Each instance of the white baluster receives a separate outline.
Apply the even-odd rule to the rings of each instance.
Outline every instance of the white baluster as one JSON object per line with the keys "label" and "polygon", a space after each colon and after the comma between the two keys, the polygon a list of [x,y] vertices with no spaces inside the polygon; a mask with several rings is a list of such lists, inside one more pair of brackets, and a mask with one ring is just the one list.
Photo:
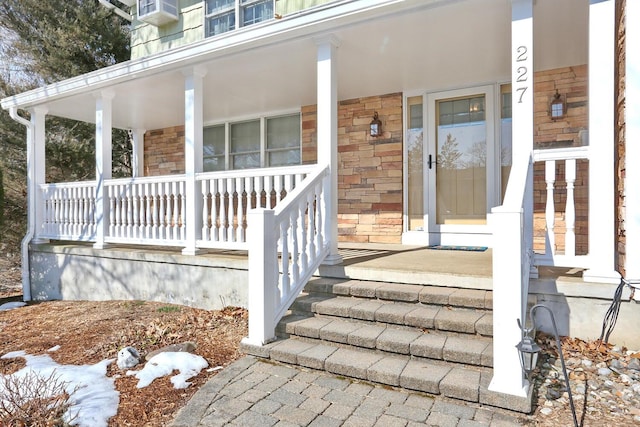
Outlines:
{"label": "white baluster", "polygon": [[280,224],[280,237],[282,245],[281,260],[282,265],[281,288],[281,293],[282,299],[286,298],[290,292],[289,260],[290,258],[288,242],[289,240],[289,218],[287,217],[282,219],[282,221]]}
{"label": "white baluster", "polygon": [[307,200],[301,201],[301,202],[298,208],[299,212],[298,213],[300,223],[299,226],[300,245],[301,257],[300,262],[302,271],[306,271],[308,267],[308,240],[307,235],[308,231],[307,220],[307,215],[308,197]]}
{"label": "white baluster", "polygon": [[203,200],[202,221],[202,226],[201,237],[203,241],[210,241],[210,229],[209,224],[210,212],[208,204],[209,186],[209,180],[200,180],[200,187]]}
{"label": "white baluster", "polygon": [[308,253],[311,260],[315,259],[316,253],[316,242],[315,238],[317,234],[316,229],[317,221],[315,217],[317,207],[314,207],[315,193],[309,193],[307,197],[308,209],[307,213],[308,217],[308,222],[307,233],[309,242],[309,246]]}
{"label": "white baluster", "polygon": [[299,209],[292,209],[290,216],[291,231],[290,235],[292,242],[292,254],[291,258],[292,272],[292,279],[294,284],[298,283],[300,277],[299,258],[299,244],[298,229],[299,213]]}
{"label": "white baluster", "polygon": [[211,182],[211,210],[212,214],[211,221],[211,237],[214,241],[219,242],[220,240],[220,230],[221,218],[220,212],[222,208],[221,202],[222,204],[223,200],[220,194],[220,183],[218,179],[213,179]]}
{"label": "white baluster", "polygon": [[152,214],[152,239],[157,239],[160,237],[161,229],[161,221],[162,197],[160,189],[158,183],[151,183],[152,201],[153,205]]}
{"label": "white baluster", "polygon": [[576,159],[570,159],[565,161],[565,177],[567,188],[565,214],[566,229],[565,240],[565,256],[575,256],[575,211],[574,188],[576,177]]}
{"label": "white baluster", "polygon": [[182,240],[186,240],[187,220],[186,219],[186,202],[187,204],[186,195],[186,181],[180,181],[179,183],[180,199],[181,203],[180,204],[180,212],[181,220],[180,239]]}
{"label": "white baluster", "polygon": [[554,228],[555,218],[554,188],[555,180],[555,160],[547,160],[545,163],[546,198],[546,207],[545,211],[546,227],[545,250],[546,256],[551,257],[556,253]]}
{"label": "white baluster", "polygon": [[[316,250],[321,251],[324,246],[324,233],[328,231],[324,227],[324,220],[326,213],[327,205],[326,207],[325,198],[323,194],[323,187],[322,181],[317,184],[315,193],[316,211],[316,220],[314,224],[315,231],[316,245]],[[318,253],[311,253],[314,259],[318,257]]]}
{"label": "white baluster", "polygon": [[235,179],[230,178],[232,179],[228,179],[228,189],[229,199],[228,208],[229,236],[229,240],[236,243],[236,229],[235,225],[236,221],[236,213],[234,209],[234,203],[237,195],[235,189]]}
{"label": "white baluster", "polygon": [[132,186],[132,193],[133,215],[133,237],[138,238],[142,237],[141,231],[140,204],[140,193],[141,185],[133,183]]}

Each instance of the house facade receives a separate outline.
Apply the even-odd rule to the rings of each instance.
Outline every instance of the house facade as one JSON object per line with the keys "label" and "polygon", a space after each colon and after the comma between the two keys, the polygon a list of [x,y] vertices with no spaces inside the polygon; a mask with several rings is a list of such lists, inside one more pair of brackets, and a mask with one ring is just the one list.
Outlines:
{"label": "house facade", "polygon": [[[494,389],[507,393],[523,394],[515,345],[522,335],[515,321],[524,317],[530,280],[537,278],[539,267],[581,269],[584,282],[604,284],[600,299],[624,278],[633,286],[640,273],[633,260],[640,258],[640,197],[636,173],[624,167],[640,156],[632,142],[640,138],[638,57],[640,41],[631,23],[640,20],[640,6],[618,0],[332,0],[125,0],[132,14],[132,60],[2,100],[2,107],[28,128],[29,166],[29,234],[25,240],[25,297],[75,297],[51,290],[65,280],[63,258],[67,242],[91,243],[77,257],[91,264],[108,245],[135,245],[144,249],[131,257],[154,264],[149,246],[176,247],[176,263],[211,250],[248,250],[248,276],[222,261],[217,266],[237,286],[225,301],[250,307],[250,342],[259,346],[272,339],[276,323],[320,264],[340,264],[339,243],[483,246],[493,249],[494,324],[502,326],[494,332]],[[44,147],[48,114],[96,124],[96,181],[77,183],[44,182]],[[111,128],[132,130],[134,173],[130,179],[111,179]],[[199,296],[179,299],[204,279],[208,261],[188,261],[194,278],[186,288],[163,289],[169,300],[195,304]],[[140,295],[128,287],[114,297]],[[118,265],[110,264],[102,269],[117,275]],[[30,122],[18,114],[19,109],[30,112]],[[36,249],[41,242],[50,242],[46,250]],[[163,275],[152,269],[144,275]]]}

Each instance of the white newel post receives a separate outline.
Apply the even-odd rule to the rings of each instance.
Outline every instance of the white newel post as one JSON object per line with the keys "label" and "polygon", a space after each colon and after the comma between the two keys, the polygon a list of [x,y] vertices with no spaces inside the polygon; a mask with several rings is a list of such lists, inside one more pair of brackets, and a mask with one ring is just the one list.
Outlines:
{"label": "white newel post", "polygon": [[589,63],[588,67],[589,131],[589,254],[590,269],[583,274],[584,281],[591,282],[619,283],[620,277],[616,270],[615,213],[615,146],[614,139],[615,107],[614,103],[615,35],[615,0],[590,0],[589,13]]}
{"label": "white newel post", "polygon": [[[520,250],[511,250],[520,242],[519,248],[529,248],[529,232],[526,228],[522,234],[514,235],[513,230],[522,230],[527,215],[532,215],[532,174],[528,174],[526,187],[530,190],[524,196],[524,213],[492,210],[491,221],[494,232],[494,260],[501,260],[498,266],[494,262],[493,317],[493,376],[489,390],[519,396],[526,396],[530,385],[524,378],[516,345],[521,341],[522,333],[517,323],[518,319],[524,319],[523,307],[527,298],[528,282],[520,285],[522,264]],[[512,98],[513,165],[518,165],[523,163],[517,160],[531,156],[533,143],[533,0],[512,0],[512,77],[513,93]],[[511,235],[507,235],[503,230],[511,230]],[[524,246],[520,239],[525,239]]]}
{"label": "white newel post", "polygon": [[329,36],[316,40],[317,46],[317,160],[319,165],[329,165],[329,170],[324,191],[326,210],[323,217],[325,225],[326,238],[330,245],[328,254],[322,264],[334,265],[341,263],[342,259],[338,252],[338,228],[337,224],[338,212],[338,156],[337,152],[338,140],[338,102],[336,53],[339,42],[335,37]]}
{"label": "white newel post", "polygon": [[43,107],[35,107],[32,111],[32,121],[34,128],[34,146],[33,159],[34,163],[33,168],[33,185],[34,200],[35,204],[32,208],[34,217],[35,233],[33,243],[43,243],[48,242],[48,239],[43,239],[38,236],[43,231],[44,217],[44,201],[43,196],[40,190],[40,185],[45,183],[46,177],[45,149],[46,141],[46,136],[45,125],[47,109]]}
{"label": "white newel post", "polygon": [[[640,161],[640,2],[636,0],[628,0],[626,4],[626,65],[625,116],[626,128],[625,132],[626,142],[626,175],[624,183],[625,199],[625,219],[624,223],[626,236],[626,255],[625,266],[626,278],[639,287],[636,283],[640,282],[640,230],[640,179],[640,170],[637,166]],[[635,292],[636,300],[640,300],[640,290]]]}
{"label": "white newel post", "polygon": [[248,327],[248,337],[244,338],[243,342],[250,345],[261,346],[275,339],[275,327],[274,323],[276,306],[276,294],[278,274],[277,267],[277,262],[266,258],[276,258],[277,254],[274,250],[277,234],[275,227],[275,220],[274,211],[269,209],[257,208],[248,211],[247,218],[252,230],[247,236],[250,249],[248,253],[249,276],[248,299],[248,310],[249,314]]}
{"label": "white newel post", "polygon": [[96,102],[96,189],[95,212],[96,232],[94,248],[101,249],[106,247],[105,239],[109,225],[110,206],[105,186],[104,181],[112,178],[112,101],[114,97],[114,93],[110,91],[104,91],[97,95]]}
{"label": "white newel post", "polygon": [[203,78],[206,74],[206,69],[196,68],[184,72],[185,76],[185,152],[186,204],[183,208],[186,227],[186,245],[181,252],[186,255],[197,255],[207,251],[196,248],[196,242],[202,226],[202,210],[203,200],[202,195],[198,193],[198,188],[195,178],[196,173],[202,172],[203,168]]}
{"label": "white newel post", "polygon": [[132,174],[133,178],[145,176],[144,169],[144,135],[147,130],[141,129],[132,129]]}

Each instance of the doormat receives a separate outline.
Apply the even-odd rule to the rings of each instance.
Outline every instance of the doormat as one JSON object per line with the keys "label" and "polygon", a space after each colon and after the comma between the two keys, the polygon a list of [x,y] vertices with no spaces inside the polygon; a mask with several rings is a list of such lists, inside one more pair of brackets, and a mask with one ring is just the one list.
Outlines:
{"label": "doormat", "polygon": [[483,246],[461,246],[441,245],[432,245],[434,246],[430,246],[426,247],[429,249],[438,250],[443,250],[464,251],[469,251],[482,252],[487,250],[487,247]]}

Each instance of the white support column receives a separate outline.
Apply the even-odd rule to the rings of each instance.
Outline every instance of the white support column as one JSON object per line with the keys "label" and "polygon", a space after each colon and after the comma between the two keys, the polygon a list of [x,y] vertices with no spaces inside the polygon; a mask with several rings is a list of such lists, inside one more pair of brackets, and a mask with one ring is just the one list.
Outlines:
{"label": "white support column", "polygon": [[616,270],[615,213],[615,157],[614,129],[615,117],[614,104],[615,30],[615,0],[590,0],[589,13],[589,68],[588,72],[589,126],[589,241],[589,253],[590,269],[583,274],[583,279],[588,282],[619,283],[620,277]]}
{"label": "white support column", "polygon": [[[503,236],[501,230],[520,230],[527,221],[526,216],[532,214],[532,194],[530,190],[525,194],[524,211],[521,216],[516,212],[500,213],[498,208],[492,212],[491,221],[495,230],[494,261],[498,255],[503,261],[494,267],[493,340],[493,376],[488,390],[523,397],[530,391],[528,381],[524,379],[516,346],[522,338],[522,333],[516,321],[524,319],[523,306],[526,306],[528,283],[521,283],[521,254],[517,251],[504,250],[509,246],[500,246],[501,237],[508,242],[521,236]],[[518,160],[530,156],[533,148],[533,0],[512,0],[512,78],[513,92],[512,107],[513,165],[521,164]],[[528,175],[526,188],[532,187],[532,174]],[[526,243],[528,237],[526,228],[522,236]],[[528,244],[520,244],[520,247],[529,248]],[[515,284],[510,278],[519,278]]]}
{"label": "white support column", "polygon": [[341,263],[342,259],[338,252],[338,229],[337,225],[338,207],[338,159],[337,155],[338,137],[338,102],[336,53],[339,42],[335,37],[329,36],[316,40],[318,48],[317,53],[317,151],[318,165],[329,165],[330,175],[326,178],[329,183],[325,193],[327,211],[325,212],[326,236],[330,244],[329,253],[322,264],[333,265]]}
{"label": "white support column", "polygon": [[[626,176],[624,181],[625,201],[625,219],[624,224],[626,235],[626,260],[625,264],[626,278],[634,283],[640,282],[640,229],[640,178],[640,169],[636,166],[640,160],[640,2],[636,0],[626,0],[626,71],[625,116],[626,128],[625,133],[626,143]],[[635,292],[636,300],[640,300],[640,290]]]}
{"label": "white support column", "polygon": [[203,78],[206,74],[206,70],[200,67],[184,71],[185,79],[185,165],[186,187],[186,206],[183,206],[186,225],[186,245],[181,252],[186,255],[195,255],[207,252],[196,248],[196,242],[198,234],[202,227],[202,210],[203,198],[199,193],[195,177],[196,173],[202,172],[203,168]]}
{"label": "white support column", "polygon": [[28,172],[32,174],[33,186],[32,190],[34,195],[34,205],[29,207],[32,211],[35,228],[34,227],[35,235],[32,243],[43,243],[48,242],[48,239],[39,238],[39,234],[41,233],[44,219],[44,201],[40,189],[40,185],[45,183],[46,177],[45,149],[46,141],[45,121],[48,110],[43,107],[35,107],[32,111],[32,121],[34,128],[34,135],[33,170]]}
{"label": "white support column", "polygon": [[112,178],[112,101],[114,97],[114,93],[110,91],[102,91],[96,99],[96,191],[95,212],[96,232],[94,248],[101,249],[107,247],[105,239],[109,225],[110,208],[105,186],[104,181]]}
{"label": "white support column", "polygon": [[147,130],[141,129],[132,129],[132,177],[141,177],[145,176],[144,169],[144,135]]}

